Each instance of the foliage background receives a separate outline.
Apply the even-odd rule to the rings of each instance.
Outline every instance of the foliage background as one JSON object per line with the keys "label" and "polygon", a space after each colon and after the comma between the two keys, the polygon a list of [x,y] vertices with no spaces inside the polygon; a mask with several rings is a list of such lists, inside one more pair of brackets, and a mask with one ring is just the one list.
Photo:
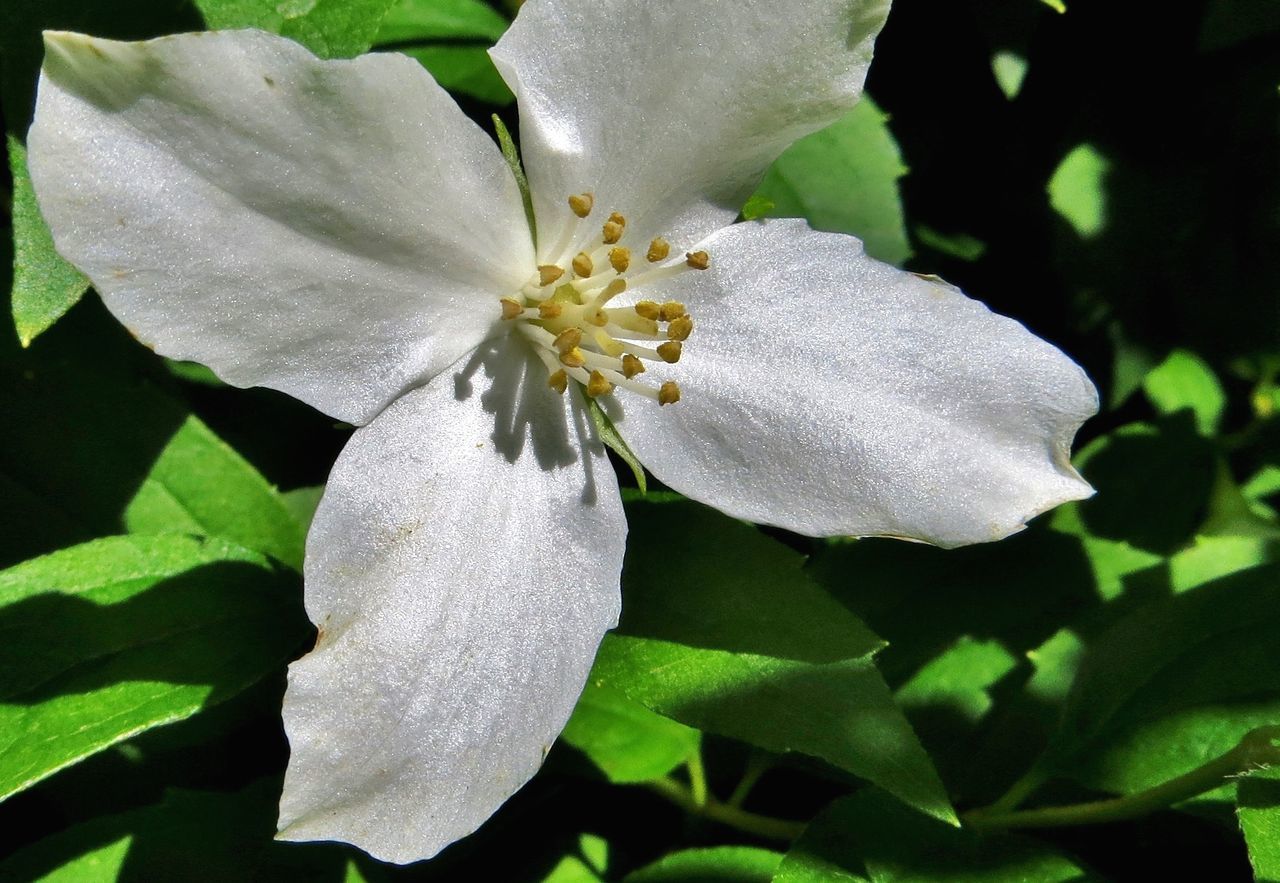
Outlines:
{"label": "foliage background", "polygon": [[[630,496],[624,625],[608,639],[580,709],[540,775],[475,835],[426,865],[392,869],[343,846],[270,842],[286,749],[278,714],[285,663],[310,646],[297,572],[309,509],[349,430],[276,393],[226,389],[198,366],[167,363],[135,344],[50,249],[25,178],[22,150],[44,27],[134,38],[200,28],[254,25],[280,31],[331,57],[394,48],[417,56],[484,126],[496,110],[514,128],[514,106],[484,55],[514,10],[473,0],[122,0],[7,0],[0,12],[0,94],[12,170],[3,270],[14,322],[0,342],[0,710],[0,880],[335,879],[1012,881],[1280,878],[1280,790],[1264,770],[1135,821],[980,838],[946,822],[1013,789],[1029,805],[1053,805],[1150,788],[1229,750],[1253,727],[1280,723],[1280,596],[1275,559],[1280,530],[1280,160],[1280,5],[1273,0],[1201,0],[1126,11],[1102,0],[1072,0],[1064,13],[1036,0],[898,0],[879,44],[867,104],[780,159],[745,212],[807,216],[815,226],[863,235],[874,254],[946,278],[1069,351],[1100,385],[1106,407],[1081,433],[1079,463],[1100,493],[999,544],[951,552],[885,541],[813,541],[742,525],[661,492]],[[748,812],[811,824],[794,846],[709,819],[735,796]],[[680,569],[654,547],[675,535]]]}

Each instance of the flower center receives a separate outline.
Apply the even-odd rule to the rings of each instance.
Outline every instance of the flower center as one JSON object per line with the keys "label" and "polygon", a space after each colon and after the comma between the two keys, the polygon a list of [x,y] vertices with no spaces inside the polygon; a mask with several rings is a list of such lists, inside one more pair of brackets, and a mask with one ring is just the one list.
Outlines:
{"label": "flower center", "polygon": [[[626,234],[626,218],[615,211],[603,224],[599,235],[566,265],[540,265],[517,295],[501,298],[502,319],[516,323],[516,330],[529,340],[549,372],[548,385],[563,395],[571,379],[581,385],[589,397],[601,396],[622,388],[646,396],[665,406],[680,400],[680,389],[674,381],[648,383],[634,379],[647,371],[646,363],[675,364],[680,358],[683,342],[691,335],[694,323],[681,302],[642,300],[629,307],[609,307],[609,303],[626,290],[658,282],[687,271],[707,269],[710,259],[706,252],[687,253],[683,261],[668,261],[671,246],[661,237],[651,240],[642,258],[634,258],[631,249],[621,243]],[[580,223],[591,215],[594,205],[592,193],[570,196],[567,204]]]}

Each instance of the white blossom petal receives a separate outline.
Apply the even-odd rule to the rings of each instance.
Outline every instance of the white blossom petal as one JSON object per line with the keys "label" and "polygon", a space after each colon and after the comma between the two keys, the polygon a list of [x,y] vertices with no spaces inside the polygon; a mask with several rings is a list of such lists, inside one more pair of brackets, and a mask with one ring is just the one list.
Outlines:
{"label": "white blossom petal", "polygon": [[386,861],[405,862],[426,858],[478,826],[536,771],[575,704],[602,635],[616,623],[626,526],[613,471],[596,443],[588,443],[583,414],[549,391],[543,366],[531,362],[521,341],[487,344],[479,354],[397,401],[353,438],[337,462],[307,542],[305,606],[321,630],[316,649],[291,667],[283,715],[292,750],[281,805],[281,837],[291,840],[335,839],[350,842]]}
{"label": "white blossom petal", "polygon": [[[519,100],[523,157],[533,190],[542,260],[558,260],[566,222],[576,220],[567,210],[566,197],[585,191],[594,192],[602,221],[612,210],[624,213],[638,239],[664,234],[678,248],[685,248],[732,221],[769,164],[793,141],[836,120],[858,100],[871,59],[873,42],[888,12],[889,0],[688,0],[679,4],[629,0],[529,0],[490,55]],[[581,244],[579,236],[566,247],[570,253]],[[599,233],[598,222],[583,227]]]}
{"label": "white blossom petal", "polygon": [[661,409],[645,400],[627,400],[617,426],[638,457],[656,476],[678,491],[741,518],[812,535],[893,535],[953,546],[1002,538],[1042,511],[1092,492],[1068,462],[1075,429],[1097,409],[1096,392],[1082,370],[1056,348],[950,286],[916,276],[868,258],[854,237],[813,232],[802,220],[736,224],[702,245],[711,253],[711,269],[682,275],[664,293],[686,303],[695,325],[679,363],[662,370],[682,388],[682,401]]}
{"label": "white blossom petal", "polygon": [[60,252],[89,276],[111,310],[141,339],[166,356],[203,362],[231,384],[273,386],[343,420],[365,422],[406,389],[443,369],[484,339],[498,313],[497,297],[520,286],[532,265],[532,248],[517,187],[496,146],[414,60],[391,53],[348,61],[321,61],[290,40],[255,31],[179,35],[141,43],[121,43],[66,33],[50,33],[28,153],[33,183]]}

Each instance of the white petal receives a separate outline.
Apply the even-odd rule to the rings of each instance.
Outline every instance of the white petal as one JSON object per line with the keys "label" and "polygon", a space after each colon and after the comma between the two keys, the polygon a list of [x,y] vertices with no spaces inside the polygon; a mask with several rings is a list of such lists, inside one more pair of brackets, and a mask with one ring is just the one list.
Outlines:
{"label": "white petal", "polygon": [[393,54],[324,62],[289,40],[255,31],[179,35],[142,43],[122,43],[50,32],[28,152],[33,182],[59,251],[89,276],[111,310],[140,338],[166,356],[203,362],[232,384],[268,386],[288,392],[340,419],[364,423],[401,392],[452,363],[486,336],[499,309],[497,299],[522,283],[532,264],[532,250],[517,188],[497,148],[415,61]]}
{"label": "white petal", "polygon": [[1047,508],[1092,493],[1069,464],[1070,443],[1079,425],[1097,410],[1097,393],[1081,369],[1057,349],[953,288],[869,259],[854,237],[813,232],[800,220],[733,225],[704,244],[711,256],[711,270],[683,275],[664,293],[686,303],[695,324],[680,362],[661,372],[681,385],[682,401],[661,409],[646,400],[629,399],[618,428],[642,462],[671,487],[735,516],[811,535],[893,535],[950,546],[1001,538]]}
{"label": "white petal", "polygon": [[400,399],[353,437],[334,469],[307,543],[306,606],[321,631],[316,650],[291,666],[283,716],[292,751],[281,804],[281,837],[291,840],[333,839],[350,842],[387,861],[423,860],[476,828],[536,771],[574,706],[604,631],[617,623],[625,522],[612,469],[595,444],[581,449],[578,434],[587,430],[578,408],[566,424],[566,403],[547,388],[544,368],[528,363],[520,342],[504,343]]}
{"label": "white petal", "polygon": [[732,221],[769,164],[794,140],[834,121],[858,99],[871,58],[873,41],[888,12],[889,0],[687,0],[681,3],[628,0],[527,0],[509,31],[490,53],[520,103],[522,153],[533,189],[542,259],[555,259],[564,224],[574,219],[565,206],[568,195],[592,190],[601,213],[584,226],[594,234],[610,211],[623,212],[638,243],[662,233],[681,250]]}

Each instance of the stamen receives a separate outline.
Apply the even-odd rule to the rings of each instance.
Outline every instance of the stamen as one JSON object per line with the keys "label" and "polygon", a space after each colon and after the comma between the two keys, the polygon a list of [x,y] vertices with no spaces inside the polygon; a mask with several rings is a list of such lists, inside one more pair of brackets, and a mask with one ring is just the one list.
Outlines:
{"label": "stamen", "polygon": [[658,325],[656,321],[638,315],[630,308],[613,308],[606,311],[612,322],[629,331],[636,332],[655,337],[658,331]]}
{"label": "stamen", "polygon": [[693,328],[693,324],[692,320],[689,316],[685,315],[671,321],[667,329],[667,334],[670,339],[674,341],[683,341],[687,339],[691,333]]}
{"label": "stamen", "polygon": [[704,251],[686,253],[686,262],[689,267],[699,270],[706,270],[709,266],[709,254]]}
{"label": "stamen", "polygon": [[625,247],[619,246],[610,249],[608,256],[609,263],[616,272],[620,274],[626,272],[630,263],[630,250]]}
{"label": "stamen", "polygon": [[609,324],[609,319],[604,310],[597,308],[585,313],[583,318],[587,322],[598,327],[603,328]]}
{"label": "stamen", "polygon": [[670,246],[668,242],[661,237],[656,237],[650,244],[646,256],[647,260],[651,263],[657,263],[663,261],[668,257],[670,250]]}
{"label": "stamen", "polygon": [[547,385],[560,394],[566,393],[568,382],[568,375],[564,369],[560,369],[550,374]]}
{"label": "stamen", "polygon": [[602,233],[602,239],[605,244],[611,245],[617,243],[622,237],[624,230],[623,225],[611,220],[603,224]]}
{"label": "stamen", "polygon": [[563,308],[560,303],[548,301],[540,304],[538,308],[539,318],[545,320],[559,318],[563,312]]}
{"label": "stamen", "polygon": [[563,355],[578,347],[582,339],[582,333],[581,329],[574,327],[566,329],[554,338],[553,345],[558,352]]}
{"label": "stamen", "polygon": [[576,275],[582,278],[586,278],[592,275],[594,267],[591,257],[585,253],[580,253],[572,260],[572,267]]}
{"label": "stamen", "polygon": [[564,274],[564,270],[558,266],[550,265],[543,265],[538,267],[539,279],[540,286],[545,287],[552,284],[560,279]]}
{"label": "stamen", "polygon": [[521,316],[524,312],[524,307],[516,298],[505,297],[500,300],[503,320],[512,320]]}
{"label": "stamen", "polygon": [[588,192],[578,195],[573,195],[568,198],[568,203],[572,211],[577,217],[585,219],[592,211],[594,204],[594,197],[592,193]]}
{"label": "stamen", "polygon": [[635,304],[634,311],[640,316],[649,320],[658,320],[661,315],[661,309],[657,303],[645,300]]}
{"label": "stamen", "polygon": [[646,371],[643,361],[634,355],[627,353],[622,356],[622,361],[623,375],[628,379]]}
{"label": "stamen", "polygon": [[562,351],[560,358],[560,362],[567,367],[572,368],[581,368],[586,362],[585,353],[578,347],[576,346],[566,352]]}
{"label": "stamen", "polygon": [[656,352],[663,361],[669,364],[674,364],[678,362],[682,353],[682,344],[677,341],[669,341],[659,345],[656,349]]}
{"label": "stamen", "polygon": [[591,330],[591,336],[597,347],[604,353],[611,357],[616,358],[624,353],[625,347],[611,336],[602,328],[596,328]]}
{"label": "stamen", "polygon": [[686,315],[686,308],[682,303],[674,301],[669,301],[661,305],[659,320],[666,322],[670,322],[681,317]]}
{"label": "stamen", "polygon": [[604,376],[600,371],[596,370],[591,372],[586,388],[587,394],[592,397],[596,397],[607,394],[612,391],[613,386]]}
{"label": "stamen", "polygon": [[680,391],[676,382],[668,381],[662,384],[658,393],[658,399],[659,405],[663,405],[674,404],[680,400]]}
{"label": "stamen", "polygon": [[616,278],[606,286],[596,299],[596,304],[604,304],[626,290],[628,286],[627,280],[620,278]]}

